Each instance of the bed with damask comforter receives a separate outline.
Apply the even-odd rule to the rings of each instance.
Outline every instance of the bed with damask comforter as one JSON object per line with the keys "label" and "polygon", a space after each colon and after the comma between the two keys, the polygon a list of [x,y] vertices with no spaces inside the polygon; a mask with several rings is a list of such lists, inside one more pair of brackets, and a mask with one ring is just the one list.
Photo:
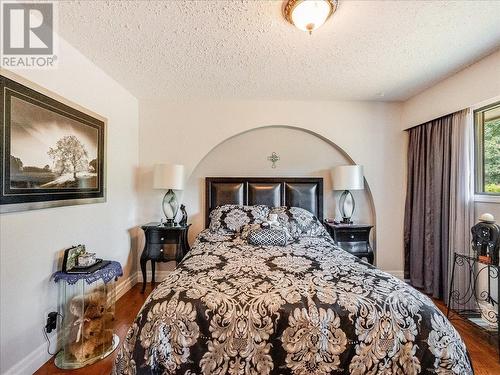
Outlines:
{"label": "bed with damask comforter", "polygon": [[[210,228],[200,233],[192,249],[175,270],[151,293],[129,331],[117,357],[114,370],[115,374],[330,374],[472,374],[473,370],[464,343],[450,323],[430,299],[398,279],[337,248],[324,230],[295,231],[293,241],[285,246],[251,246],[240,231],[227,231]],[[217,219],[228,219],[223,212]]]}

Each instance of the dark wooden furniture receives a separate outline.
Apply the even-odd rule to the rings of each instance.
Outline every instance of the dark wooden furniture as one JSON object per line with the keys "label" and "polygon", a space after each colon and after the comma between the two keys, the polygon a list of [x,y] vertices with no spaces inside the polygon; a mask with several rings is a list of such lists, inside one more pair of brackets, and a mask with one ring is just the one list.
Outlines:
{"label": "dark wooden furniture", "polygon": [[[160,262],[175,261],[179,262],[190,249],[188,241],[188,231],[191,224],[180,226],[166,226],[159,223],[149,223],[140,227],[144,230],[145,236],[145,245],[141,255],[140,262],[143,279],[143,284],[142,291],[144,292],[147,280],[146,273],[147,260],[151,260],[152,276],[152,284],[155,284],[155,263]],[[169,244],[175,244],[175,251],[171,254],[168,247]]]}
{"label": "dark wooden furniture", "polygon": [[205,226],[208,227],[209,223],[209,216],[212,209],[224,204],[253,205],[262,204],[272,206],[294,206],[306,209],[314,214],[319,220],[323,220],[323,179],[319,177],[216,177],[206,177],[206,192]]}
{"label": "dark wooden furniture", "polygon": [[372,225],[356,224],[336,224],[324,221],[325,225],[329,233],[332,237],[336,245],[361,259],[366,258],[369,263],[373,265],[374,259],[374,254],[369,241],[370,233]]}

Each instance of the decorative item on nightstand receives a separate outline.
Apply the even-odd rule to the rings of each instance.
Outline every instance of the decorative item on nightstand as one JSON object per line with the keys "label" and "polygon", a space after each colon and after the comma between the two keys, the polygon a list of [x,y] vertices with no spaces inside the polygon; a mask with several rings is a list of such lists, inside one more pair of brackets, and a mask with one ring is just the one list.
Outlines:
{"label": "decorative item on nightstand", "polygon": [[350,190],[364,190],[363,166],[359,165],[343,165],[334,167],[331,174],[333,186],[333,190],[344,190],[339,199],[339,209],[342,216],[342,224],[352,224],[351,218],[353,215],[355,208],[355,200]]}
{"label": "decorative item on nightstand", "polygon": [[499,264],[500,240],[500,226],[495,223],[495,219],[493,215],[488,213],[485,213],[481,215],[478,223],[471,228],[472,240],[472,247],[474,256],[482,262],[489,264],[492,263],[497,265]]}
{"label": "decorative item on nightstand", "polygon": [[188,216],[187,212],[185,208],[185,205],[181,204],[180,208],[182,216],[181,220],[179,221],[179,225],[182,226],[186,226],[187,224]]}
{"label": "decorative item on nightstand", "polygon": [[73,246],[65,250],[64,253],[62,267],[62,272],[70,274],[74,273],[81,274],[87,274],[92,273],[98,270],[107,266],[111,262],[96,257],[96,253],[87,253],[85,245],[79,245]]}
{"label": "decorative item on nightstand", "polygon": [[175,226],[175,218],[177,214],[179,206],[176,195],[174,190],[182,190],[184,187],[184,165],[164,164],[157,164],[154,168],[154,189],[160,189],[167,190],[167,191],[163,199],[162,207],[167,221],[166,226]]}

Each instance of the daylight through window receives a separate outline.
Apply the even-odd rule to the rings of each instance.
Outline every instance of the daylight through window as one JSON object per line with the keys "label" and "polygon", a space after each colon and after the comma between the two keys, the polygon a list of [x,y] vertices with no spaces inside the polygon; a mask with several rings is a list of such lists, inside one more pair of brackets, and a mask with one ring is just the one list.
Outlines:
{"label": "daylight through window", "polygon": [[500,103],[496,103],[487,107],[475,111],[475,149],[476,171],[476,180],[475,189],[477,194],[500,195]]}

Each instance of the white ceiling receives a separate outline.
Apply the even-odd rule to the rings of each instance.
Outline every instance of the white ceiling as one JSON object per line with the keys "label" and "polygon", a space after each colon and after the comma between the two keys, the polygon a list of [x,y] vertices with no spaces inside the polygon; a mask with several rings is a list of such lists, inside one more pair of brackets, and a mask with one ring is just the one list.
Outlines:
{"label": "white ceiling", "polygon": [[287,23],[281,15],[282,1],[237,0],[207,1],[62,1],[59,5],[59,29],[61,35],[140,99],[160,98],[173,99],[305,99],[404,100],[499,48],[500,44],[500,1],[355,1],[341,0],[338,10],[328,22],[311,36]]}

